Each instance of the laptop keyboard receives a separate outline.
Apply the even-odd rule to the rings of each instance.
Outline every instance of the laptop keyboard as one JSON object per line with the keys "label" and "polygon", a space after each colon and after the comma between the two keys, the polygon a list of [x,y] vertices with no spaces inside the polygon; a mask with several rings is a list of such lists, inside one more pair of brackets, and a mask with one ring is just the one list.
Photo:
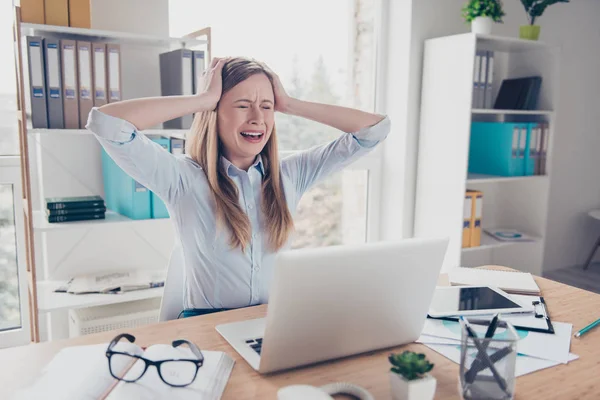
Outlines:
{"label": "laptop keyboard", "polygon": [[247,345],[249,345],[255,351],[260,355],[261,354],[262,342],[263,338],[258,338],[254,339],[249,339],[245,341]]}

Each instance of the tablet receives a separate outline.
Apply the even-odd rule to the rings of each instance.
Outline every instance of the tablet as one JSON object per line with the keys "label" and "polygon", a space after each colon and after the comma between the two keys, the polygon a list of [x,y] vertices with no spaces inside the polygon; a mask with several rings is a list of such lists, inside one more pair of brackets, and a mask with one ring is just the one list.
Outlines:
{"label": "tablet", "polygon": [[436,287],[429,311],[430,317],[438,317],[464,315],[477,315],[497,313],[512,313],[535,312],[533,305],[524,305],[510,298],[508,294],[500,289],[494,287],[482,286],[451,286],[449,287]]}

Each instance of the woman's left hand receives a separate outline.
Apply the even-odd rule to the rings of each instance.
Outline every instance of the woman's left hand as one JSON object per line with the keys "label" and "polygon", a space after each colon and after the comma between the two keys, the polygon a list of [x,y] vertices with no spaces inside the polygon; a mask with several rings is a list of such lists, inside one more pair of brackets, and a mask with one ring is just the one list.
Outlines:
{"label": "woman's left hand", "polygon": [[278,75],[265,65],[265,68],[269,73],[272,77],[273,81],[273,86],[275,101],[275,111],[286,113],[288,109],[290,103],[292,99],[286,92],[284,88]]}

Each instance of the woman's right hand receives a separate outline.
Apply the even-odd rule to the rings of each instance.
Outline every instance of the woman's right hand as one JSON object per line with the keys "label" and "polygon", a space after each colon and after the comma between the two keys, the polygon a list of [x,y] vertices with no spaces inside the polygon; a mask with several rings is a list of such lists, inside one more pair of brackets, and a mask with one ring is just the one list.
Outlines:
{"label": "woman's right hand", "polygon": [[198,95],[203,98],[203,108],[213,110],[216,108],[222,93],[222,69],[226,59],[224,58],[218,58],[216,57],[212,59],[211,64],[208,69],[204,70],[200,78],[200,81],[198,87]]}

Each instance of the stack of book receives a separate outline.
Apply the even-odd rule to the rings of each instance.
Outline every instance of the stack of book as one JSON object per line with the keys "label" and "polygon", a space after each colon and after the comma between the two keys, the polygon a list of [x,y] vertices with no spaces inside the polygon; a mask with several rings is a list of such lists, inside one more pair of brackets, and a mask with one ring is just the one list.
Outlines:
{"label": "stack of book", "polygon": [[46,211],[49,223],[105,219],[106,206],[103,199],[99,196],[82,196],[80,197],[62,197],[46,198]]}

